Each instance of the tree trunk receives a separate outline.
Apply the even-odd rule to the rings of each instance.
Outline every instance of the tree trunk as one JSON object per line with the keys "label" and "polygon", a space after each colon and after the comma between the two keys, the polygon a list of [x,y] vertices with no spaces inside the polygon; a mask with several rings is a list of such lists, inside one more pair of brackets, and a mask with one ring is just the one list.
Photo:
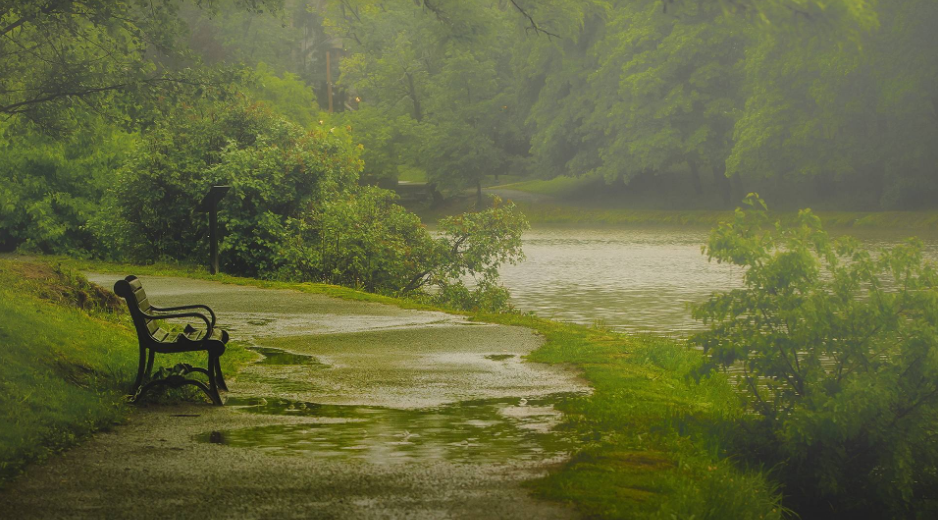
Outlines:
{"label": "tree trunk", "polygon": [[483,196],[481,179],[477,179],[476,183],[477,193],[477,200],[476,207],[477,211],[481,211],[483,207]]}
{"label": "tree trunk", "polygon": [[406,73],[406,77],[408,81],[408,95],[412,100],[414,111],[414,118],[418,123],[422,122],[422,118],[423,116],[421,104],[417,94],[413,77],[411,73]]}

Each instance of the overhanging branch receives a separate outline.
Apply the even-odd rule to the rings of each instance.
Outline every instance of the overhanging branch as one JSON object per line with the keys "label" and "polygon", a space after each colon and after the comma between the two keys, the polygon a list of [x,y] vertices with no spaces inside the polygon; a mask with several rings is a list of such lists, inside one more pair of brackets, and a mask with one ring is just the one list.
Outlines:
{"label": "overhanging branch", "polygon": [[550,39],[555,37],[557,38],[561,38],[561,36],[555,33],[549,31],[540,26],[532,16],[514,0],[509,0],[519,13],[527,19],[529,23],[529,29],[534,31],[537,34],[544,34]]}

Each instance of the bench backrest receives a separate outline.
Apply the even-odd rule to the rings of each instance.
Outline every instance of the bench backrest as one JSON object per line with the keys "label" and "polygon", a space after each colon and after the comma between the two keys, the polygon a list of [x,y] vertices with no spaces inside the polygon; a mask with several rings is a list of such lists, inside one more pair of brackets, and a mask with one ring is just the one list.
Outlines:
{"label": "bench backrest", "polygon": [[130,275],[123,280],[119,280],[114,287],[114,292],[127,301],[128,307],[138,335],[139,340],[148,338],[158,342],[164,340],[169,333],[159,327],[158,323],[154,320],[146,317],[143,313],[151,313],[151,305],[139,279],[135,275]]}

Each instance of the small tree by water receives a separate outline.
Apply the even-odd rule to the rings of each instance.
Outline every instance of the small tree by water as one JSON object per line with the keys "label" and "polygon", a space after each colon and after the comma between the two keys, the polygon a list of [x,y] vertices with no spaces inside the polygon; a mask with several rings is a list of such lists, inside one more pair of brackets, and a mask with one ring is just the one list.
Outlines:
{"label": "small tree by water", "polygon": [[938,274],[934,263],[924,260],[919,240],[873,253],[860,248],[854,238],[831,239],[811,210],[802,210],[795,225],[770,224],[765,203],[755,194],[746,198],[746,209],[737,209],[733,221],[715,228],[704,251],[710,258],[744,267],[744,288],[714,295],[706,303],[693,307],[694,317],[710,325],[710,329],[692,338],[708,355],[711,369],[738,367],[737,390],[751,414],[743,444],[759,462],[776,467],[799,512],[848,515],[873,513],[877,517],[907,517],[938,498],[938,476],[935,471],[938,454]]}

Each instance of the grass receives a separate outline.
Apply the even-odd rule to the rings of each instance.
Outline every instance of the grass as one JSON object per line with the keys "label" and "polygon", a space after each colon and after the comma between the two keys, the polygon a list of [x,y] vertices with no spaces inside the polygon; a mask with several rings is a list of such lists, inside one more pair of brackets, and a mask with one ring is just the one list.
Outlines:
{"label": "grass", "polygon": [[604,182],[601,177],[587,175],[580,177],[568,177],[562,176],[547,180],[542,179],[522,180],[515,182],[504,183],[494,187],[500,189],[513,190],[542,195],[557,197],[568,197],[584,190],[588,190],[598,183]]}
{"label": "grass", "polygon": [[693,377],[702,362],[702,355],[671,339],[644,335],[628,335],[515,315],[483,316],[483,320],[533,328],[545,336],[546,344],[528,357],[531,361],[572,366],[579,369],[595,390],[592,395],[565,404],[566,425],[588,440],[584,448],[559,470],[531,485],[543,497],[575,504],[589,518],[648,518],[743,519],[782,518],[787,515],[776,487],[762,472],[741,470],[723,449],[742,411],[727,379],[719,375],[699,380]]}
{"label": "grass", "polygon": [[[137,371],[138,350],[136,337],[125,314],[113,312],[114,295],[98,290],[80,275],[44,264],[0,260],[0,425],[0,485],[17,475],[28,463],[41,460],[77,442],[95,431],[106,429],[124,420],[132,410],[124,398]],[[231,345],[223,358],[223,372],[232,373],[254,355],[237,345]],[[170,366],[178,362],[205,363],[204,355],[193,354],[157,357],[157,364]],[[174,397],[201,398],[200,394],[178,393]]]}

